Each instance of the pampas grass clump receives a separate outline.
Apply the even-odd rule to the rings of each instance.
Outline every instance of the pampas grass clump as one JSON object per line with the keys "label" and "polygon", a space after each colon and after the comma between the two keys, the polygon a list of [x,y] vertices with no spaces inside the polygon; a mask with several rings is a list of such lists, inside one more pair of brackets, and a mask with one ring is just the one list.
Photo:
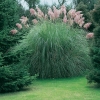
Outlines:
{"label": "pampas grass clump", "polygon": [[13,48],[15,53],[20,51],[24,53],[26,52],[28,53],[27,56],[24,56],[24,60],[23,65],[27,65],[30,67],[30,71],[31,75],[37,74],[37,73],[39,74],[39,78],[61,78],[73,76],[77,76],[82,74],[85,73],[86,69],[88,69],[91,67],[91,63],[90,59],[88,55],[89,50],[88,49],[87,42],[85,36],[85,32],[81,29],[74,28],[64,23],[59,21],[55,23],[51,21],[43,21],[40,25],[39,23],[32,28],[27,36],[24,37],[26,38],[22,40],[20,44]]}

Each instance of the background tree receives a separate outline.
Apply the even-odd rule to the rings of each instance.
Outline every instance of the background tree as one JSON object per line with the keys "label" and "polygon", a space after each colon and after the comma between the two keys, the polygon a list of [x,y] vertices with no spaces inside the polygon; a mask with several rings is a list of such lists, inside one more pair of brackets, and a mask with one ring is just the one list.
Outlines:
{"label": "background tree", "polygon": [[39,0],[25,0],[28,4],[29,8],[34,8],[36,4],[37,4],[41,1]]}
{"label": "background tree", "polygon": [[85,19],[85,22],[91,22],[92,23],[88,30],[91,31],[93,31],[94,27],[95,27],[94,22],[92,19],[91,15],[91,11],[89,10],[87,5],[85,4],[83,3],[85,2],[81,2],[77,5],[76,10],[78,11],[82,11],[83,15]]}
{"label": "background tree", "polygon": [[27,10],[24,10],[26,9],[22,6],[23,5],[19,3],[18,6],[18,13],[20,17],[23,16],[27,16],[25,15]]}
{"label": "background tree", "polygon": [[64,4],[66,1],[67,0],[58,0],[58,2],[60,6]]}
{"label": "background tree", "polygon": [[82,11],[84,18],[85,16],[85,21],[88,22],[90,17],[89,11],[87,5],[86,5],[82,2],[81,2],[77,5],[76,10],[78,11]]}
{"label": "background tree", "polygon": [[92,12],[92,17],[96,25],[96,28],[94,30],[94,43],[91,49],[91,51],[90,55],[92,59],[94,69],[91,69],[90,73],[87,75],[87,78],[89,82],[94,82],[100,84],[100,7],[99,3],[100,5],[100,0],[99,1],[95,6],[94,10]]}
{"label": "background tree", "polygon": [[90,10],[94,8],[94,4],[99,0],[73,0],[73,2],[76,8],[80,2],[83,2],[86,6],[87,4],[88,9]]}

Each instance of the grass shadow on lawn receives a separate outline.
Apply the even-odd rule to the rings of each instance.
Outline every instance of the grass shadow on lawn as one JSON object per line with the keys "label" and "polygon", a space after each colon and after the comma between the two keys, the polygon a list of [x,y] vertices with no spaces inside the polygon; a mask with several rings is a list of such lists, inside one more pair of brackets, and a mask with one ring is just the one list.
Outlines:
{"label": "grass shadow on lawn", "polygon": [[100,89],[100,84],[95,83],[91,83],[89,84],[88,84],[87,88],[94,89]]}

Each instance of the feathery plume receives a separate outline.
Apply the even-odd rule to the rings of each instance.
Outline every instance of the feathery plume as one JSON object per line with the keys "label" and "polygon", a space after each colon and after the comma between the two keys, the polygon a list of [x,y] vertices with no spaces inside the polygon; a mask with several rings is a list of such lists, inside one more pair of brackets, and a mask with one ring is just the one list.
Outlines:
{"label": "feathery plume", "polygon": [[19,28],[17,29],[22,29],[22,25],[18,23],[16,23],[16,26]]}
{"label": "feathery plume", "polygon": [[87,39],[89,39],[94,37],[94,33],[88,33],[86,36]]}
{"label": "feathery plume", "polygon": [[65,15],[63,19],[63,21],[65,24],[68,20],[67,21],[67,16]]}
{"label": "feathery plume", "polygon": [[15,29],[13,29],[10,31],[12,34],[16,34],[18,31]]}
{"label": "feathery plume", "polygon": [[36,15],[36,11],[32,8],[30,10],[30,14],[32,15]]}
{"label": "feathery plume", "polygon": [[35,19],[32,20],[33,24],[37,24],[39,22]]}
{"label": "feathery plume", "polygon": [[86,29],[88,29],[90,27],[91,23],[86,23],[83,27]]}

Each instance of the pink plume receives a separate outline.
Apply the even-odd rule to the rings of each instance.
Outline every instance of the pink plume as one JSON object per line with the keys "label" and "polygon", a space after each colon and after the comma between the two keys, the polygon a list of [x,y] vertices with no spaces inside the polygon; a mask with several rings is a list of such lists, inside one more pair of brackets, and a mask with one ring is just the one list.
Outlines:
{"label": "pink plume", "polygon": [[18,31],[15,29],[13,29],[10,31],[12,34],[16,34]]}
{"label": "pink plume", "polygon": [[94,37],[94,33],[88,33],[86,36],[87,39],[89,39]]}
{"label": "pink plume", "polygon": [[91,23],[86,23],[83,27],[86,29],[88,29],[90,27]]}
{"label": "pink plume", "polygon": [[20,29],[22,29],[22,25],[18,23],[16,23],[16,26]]}
{"label": "pink plume", "polygon": [[65,24],[68,20],[67,21],[67,16],[65,15],[63,19],[63,21]]}
{"label": "pink plume", "polygon": [[37,24],[39,22],[35,19],[32,20],[33,24]]}
{"label": "pink plume", "polygon": [[76,15],[74,19],[74,20],[77,24],[80,19],[80,16],[78,15]]}
{"label": "pink plume", "polygon": [[32,8],[30,10],[31,15],[36,15],[36,11]]}

